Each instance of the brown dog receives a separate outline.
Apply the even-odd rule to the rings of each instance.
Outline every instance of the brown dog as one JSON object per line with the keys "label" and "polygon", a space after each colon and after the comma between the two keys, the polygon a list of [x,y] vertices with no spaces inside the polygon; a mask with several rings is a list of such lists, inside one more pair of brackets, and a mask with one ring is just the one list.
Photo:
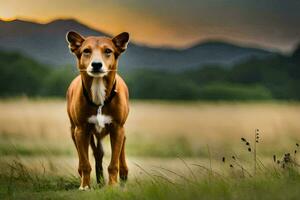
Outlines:
{"label": "brown dog", "polygon": [[81,184],[79,189],[85,190],[90,188],[90,178],[91,166],[89,162],[89,153],[88,155],[89,144],[91,145],[95,159],[95,164],[97,183],[104,184],[103,176],[102,159],[104,154],[101,142],[102,138],[109,134],[111,143],[112,154],[110,163],[108,167],[109,181],[110,186],[117,183],[118,170],[120,175],[120,180],[127,180],[128,170],[125,158],[125,137],[124,124],[127,118],[129,110],[128,95],[128,89],[125,83],[117,73],[118,59],[121,53],[125,51],[129,40],[129,34],[125,32],[120,34],[113,38],[99,37],[89,37],[85,38],[76,32],[71,31],[67,33],[66,37],[71,51],[77,58],[80,75],[75,78],[70,85],[67,92],[67,110],[71,124],[71,134],[77,150],[79,159],[79,164],[78,171],[81,177]]}

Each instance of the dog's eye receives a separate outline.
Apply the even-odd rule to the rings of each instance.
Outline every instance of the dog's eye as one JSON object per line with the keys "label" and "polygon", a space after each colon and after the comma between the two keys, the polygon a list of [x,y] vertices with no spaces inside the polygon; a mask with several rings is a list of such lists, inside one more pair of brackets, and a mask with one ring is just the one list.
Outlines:
{"label": "dog's eye", "polygon": [[111,51],[113,50],[106,48],[104,51],[105,54],[109,54],[113,52]]}
{"label": "dog's eye", "polygon": [[86,55],[91,54],[91,49],[87,49],[89,48],[85,49],[84,48],[83,53]]}

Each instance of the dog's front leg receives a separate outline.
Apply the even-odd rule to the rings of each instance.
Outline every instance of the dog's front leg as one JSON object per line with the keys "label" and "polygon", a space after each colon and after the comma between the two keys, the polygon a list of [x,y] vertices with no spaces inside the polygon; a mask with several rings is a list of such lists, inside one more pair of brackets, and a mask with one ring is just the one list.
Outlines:
{"label": "dog's front leg", "polygon": [[124,127],[119,125],[114,125],[111,132],[110,131],[111,150],[112,150],[111,161],[108,167],[109,179],[109,185],[113,185],[118,182],[117,181],[118,174],[119,168],[119,160],[122,147],[124,138]]}
{"label": "dog's front leg", "polygon": [[79,162],[78,171],[81,177],[80,191],[81,190],[85,190],[90,189],[90,180],[91,166],[89,162],[88,151],[90,139],[91,135],[87,129],[88,128],[82,128],[76,127],[75,132],[75,138],[77,146],[77,150],[79,159]]}

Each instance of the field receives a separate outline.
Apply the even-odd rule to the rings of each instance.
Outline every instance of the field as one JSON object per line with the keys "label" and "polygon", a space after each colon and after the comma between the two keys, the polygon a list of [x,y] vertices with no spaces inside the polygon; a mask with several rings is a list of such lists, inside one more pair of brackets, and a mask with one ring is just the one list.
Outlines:
{"label": "field", "polygon": [[[23,99],[0,100],[0,199],[29,199],[90,199],[242,199],[298,199],[299,194],[300,177],[298,173],[297,154],[297,147],[296,143],[300,142],[300,104],[293,102],[262,102],[233,103],[219,102],[215,103],[197,102],[132,101],[130,115],[126,125],[127,143],[127,157],[130,173],[128,183],[124,186],[97,188],[93,172],[93,190],[89,192],[78,192],[79,180],[77,173],[77,158],[75,148],[70,137],[68,120],[65,109],[65,101],[57,99]],[[108,166],[110,155],[109,138],[104,139],[105,152],[104,169]],[[254,147],[255,129],[259,129],[259,142]],[[250,146],[240,140],[244,138],[251,144],[251,152],[247,151]],[[285,153],[290,153],[290,162],[284,159]],[[256,155],[256,172],[254,172],[254,155]],[[274,163],[273,155],[277,155]]]}

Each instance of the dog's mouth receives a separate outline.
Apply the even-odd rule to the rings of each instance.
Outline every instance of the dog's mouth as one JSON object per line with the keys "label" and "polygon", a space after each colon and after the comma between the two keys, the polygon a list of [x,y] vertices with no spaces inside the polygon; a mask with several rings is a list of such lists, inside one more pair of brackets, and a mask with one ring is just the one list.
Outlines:
{"label": "dog's mouth", "polygon": [[102,70],[89,70],[87,71],[88,75],[92,76],[93,77],[98,77],[103,76],[107,74],[107,72],[101,69]]}
{"label": "dog's mouth", "polygon": [[106,73],[107,72],[101,69],[99,70],[92,70],[91,73],[96,74]]}

